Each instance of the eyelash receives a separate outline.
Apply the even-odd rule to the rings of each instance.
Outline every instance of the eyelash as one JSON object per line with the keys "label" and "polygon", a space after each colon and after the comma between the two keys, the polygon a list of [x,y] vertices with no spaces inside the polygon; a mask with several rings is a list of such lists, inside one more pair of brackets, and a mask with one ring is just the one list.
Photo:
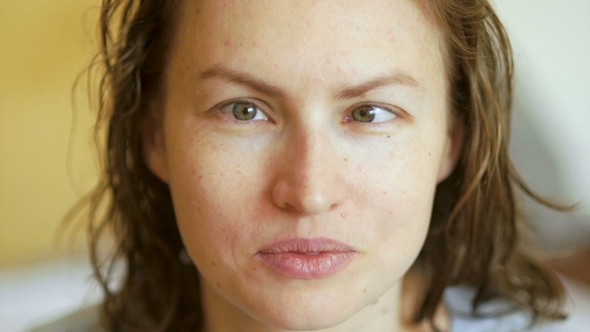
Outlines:
{"label": "eyelash", "polygon": [[[273,113],[267,110],[269,107],[260,100],[244,99],[238,99],[225,102],[219,106],[212,108],[223,115],[224,113],[229,120],[235,123],[244,124],[248,124],[250,125],[256,122],[265,121],[273,121],[269,113]],[[390,107],[375,103],[361,103],[351,106],[353,107],[348,108],[342,121],[344,123],[355,123],[365,125],[379,126],[400,116],[399,114]],[[391,118],[383,121],[373,122],[364,122],[355,120],[353,112],[363,107],[367,107],[379,109],[390,114]],[[266,118],[263,119],[254,119],[241,120],[236,118],[233,113],[233,107],[238,104],[245,104],[254,106],[258,112],[262,112]],[[224,111],[223,110],[231,106],[231,109]],[[261,103],[265,105],[262,108],[260,105]],[[259,115],[255,114],[255,118]],[[373,118],[378,115],[374,115]]]}

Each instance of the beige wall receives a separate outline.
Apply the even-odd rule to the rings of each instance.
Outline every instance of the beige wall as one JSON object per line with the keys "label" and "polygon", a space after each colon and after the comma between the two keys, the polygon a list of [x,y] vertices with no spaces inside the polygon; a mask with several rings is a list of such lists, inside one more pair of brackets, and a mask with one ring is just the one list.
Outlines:
{"label": "beige wall", "polygon": [[[55,240],[56,231],[65,213],[77,200],[80,193],[90,188],[95,179],[96,165],[89,148],[92,144],[90,133],[92,118],[83,91],[78,91],[77,106],[77,125],[74,137],[70,134],[73,118],[71,95],[74,80],[88,63],[95,50],[95,23],[98,13],[98,0],[1,0],[0,5],[0,266],[28,263],[80,251],[83,240],[71,246],[68,235],[57,244]],[[73,180],[69,179],[66,165],[68,161],[68,144],[72,137],[69,175]]]}

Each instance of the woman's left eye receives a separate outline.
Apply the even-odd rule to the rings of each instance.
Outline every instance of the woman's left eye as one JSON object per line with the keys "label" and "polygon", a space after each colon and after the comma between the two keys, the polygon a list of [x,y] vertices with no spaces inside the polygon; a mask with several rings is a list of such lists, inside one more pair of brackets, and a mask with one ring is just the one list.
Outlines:
{"label": "woman's left eye", "polygon": [[363,106],[356,107],[346,118],[347,121],[354,121],[364,123],[373,123],[384,122],[393,119],[398,116],[385,108],[373,105],[361,105]]}
{"label": "woman's left eye", "polygon": [[249,102],[234,102],[229,104],[228,104],[220,109],[221,113],[224,113],[231,116],[236,120],[241,121],[266,120],[270,119],[264,112],[253,103]]}

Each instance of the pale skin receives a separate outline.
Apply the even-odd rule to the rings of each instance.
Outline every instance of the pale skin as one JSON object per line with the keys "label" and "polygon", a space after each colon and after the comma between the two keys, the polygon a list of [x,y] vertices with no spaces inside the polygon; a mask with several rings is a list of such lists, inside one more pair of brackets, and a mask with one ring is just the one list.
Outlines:
{"label": "pale skin", "polygon": [[[411,268],[423,244],[427,233],[436,185],[451,173],[460,149],[460,130],[450,124],[447,83],[442,52],[436,29],[413,0],[384,0],[362,1],[339,0],[311,1],[213,0],[184,2],[165,73],[164,95],[154,103],[152,123],[147,125],[144,142],[146,161],[153,172],[170,186],[179,229],[188,252],[200,273],[207,331],[429,331],[429,325],[410,323],[424,291],[423,276]],[[330,238],[354,248],[354,257],[342,270],[328,276],[306,279],[286,277],[262,264],[255,256],[269,242],[293,238]],[[448,329],[448,320],[442,309],[436,319],[440,328]],[[236,109],[250,111],[251,118],[240,119]],[[371,110],[373,117],[366,117],[362,110]]]}

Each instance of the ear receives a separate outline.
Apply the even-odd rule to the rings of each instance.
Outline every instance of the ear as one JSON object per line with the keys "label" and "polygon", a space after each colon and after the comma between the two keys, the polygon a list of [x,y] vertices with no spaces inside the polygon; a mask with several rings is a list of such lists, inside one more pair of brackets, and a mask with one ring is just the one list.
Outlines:
{"label": "ear", "polygon": [[168,183],[168,173],[166,149],[164,135],[164,129],[162,112],[157,110],[155,103],[150,105],[150,110],[141,125],[142,137],[142,146],[145,163],[152,172],[155,175],[164,182]]}
{"label": "ear", "polygon": [[452,172],[456,166],[462,153],[465,133],[465,125],[461,119],[458,118],[453,120],[453,124],[448,133],[445,144],[445,149],[437,180],[437,184],[446,179]]}

